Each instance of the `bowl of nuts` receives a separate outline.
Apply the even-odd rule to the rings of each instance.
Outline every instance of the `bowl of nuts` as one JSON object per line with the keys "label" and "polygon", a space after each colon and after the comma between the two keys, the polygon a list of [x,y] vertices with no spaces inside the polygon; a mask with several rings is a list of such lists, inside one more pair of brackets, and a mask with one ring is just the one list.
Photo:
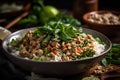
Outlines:
{"label": "bowl of nuts", "polygon": [[83,15],[83,19],[85,23],[86,24],[90,27],[89,28],[96,30],[104,34],[109,37],[115,36],[119,34],[120,30],[120,12],[113,11],[101,10],[99,11],[95,11],[89,12]]}

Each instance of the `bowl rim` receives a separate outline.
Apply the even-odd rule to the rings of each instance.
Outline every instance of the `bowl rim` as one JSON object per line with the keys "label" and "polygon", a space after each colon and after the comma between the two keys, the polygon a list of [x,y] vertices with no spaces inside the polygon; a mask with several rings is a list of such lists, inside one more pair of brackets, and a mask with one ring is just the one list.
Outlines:
{"label": "bowl rim", "polygon": [[109,24],[102,24],[94,22],[89,21],[88,18],[91,14],[95,14],[98,13],[96,14],[107,13],[111,13],[116,15],[120,15],[120,12],[119,11],[111,10],[97,10],[99,11],[94,11],[88,12],[83,15],[83,20],[86,24],[87,23],[95,25],[108,26],[114,26],[119,27],[120,25],[120,24],[114,24],[116,25],[112,24],[113,25]]}
{"label": "bowl rim", "polygon": [[55,61],[38,61],[29,59],[25,59],[21,57],[14,55],[11,53],[7,51],[7,48],[6,50],[4,46],[7,45],[6,42],[7,39],[11,37],[17,33],[18,33],[25,30],[30,31],[28,30],[33,30],[37,27],[31,27],[33,28],[28,28],[19,30],[14,32],[5,38],[2,43],[2,48],[3,48],[5,53],[3,54],[7,55],[7,54],[11,56],[20,60],[28,61],[29,62],[42,63],[47,63],[45,64],[49,63],[47,64],[52,63],[57,63],[55,64],[60,63],[69,63],[74,62],[72,63],[77,62],[79,62],[93,59],[98,58],[98,57],[103,55],[107,53],[111,48],[112,47],[112,43],[108,37],[107,37],[103,34],[95,30],[90,29],[86,28],[82,28],[88,30],[90,30],[96,32],[101,35],[105,37],[106,40],[107,38],[107,40],[109,44],[109,45],[108,49],[107,49],[100,54],[96,56],[87,58],[87,59],[78,60],[66,61],[57,62]]}

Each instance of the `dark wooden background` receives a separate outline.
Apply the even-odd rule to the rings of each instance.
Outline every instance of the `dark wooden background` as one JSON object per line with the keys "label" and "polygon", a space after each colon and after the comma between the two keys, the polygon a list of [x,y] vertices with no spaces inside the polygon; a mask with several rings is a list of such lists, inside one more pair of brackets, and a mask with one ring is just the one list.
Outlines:
{"label": "dark wooden background", "polygon": [[[57,8],[61,8],[65,9],[72,10],[73,6],[73,2],[77,0],[44,0],[45,4],[48,5],[53,5],[57,7]],[[98,0],[98,5],[99,9],[107,9],[116,10],[120,11],[120,1],[118,0]],[[0,0],[0,3],[2,3],[2,1],[8,1],[10,2],[13,1],[11,2],[16,1],[29,1],[29,2],[32,0]]]}
{"label": "dark wooden background", "polygon": [[[120,11],[120,1],[118,0],[98,0],[98,8],[101,9],[99,10],[104,9],[116,10]],[[56,6],[57,8],[61,8],[65,9],[72,10],[73,6],[73,2],[76,0],[45,0],[45,4],[48,5],[48,4]]]}

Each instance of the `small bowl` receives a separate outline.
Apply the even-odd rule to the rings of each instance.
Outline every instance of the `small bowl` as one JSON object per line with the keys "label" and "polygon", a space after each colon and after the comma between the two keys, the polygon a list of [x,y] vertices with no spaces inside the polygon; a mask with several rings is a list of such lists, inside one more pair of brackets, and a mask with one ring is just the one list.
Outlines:
{"label": "small bowl", "polygon": [[[109,37],[115,36],[119,34],[120,30],[120,12],[112,11],[100,10],[102,11],[95,11],[89,12],[83,15],[83,19],[84,23],[88,25],[90,29],[93,29],[98,31],[104,34]],[[93,19],[93,21],[91,20],[90,19],[91,16],[94,16],[98,15],[98,14],[103,16],[104,14],[108,14],[108,12],[110,16],[110,14],[115,15],[118,17],[119,15],[119,20],[116,21],[119,21],[119,24],[114,24],[110,23],[108,24],[107,22],[101,23],[103,22],[95,22],[94,20],[96,19]],[[95,18],[98,19],[100,20],[100,18],[103,19],[104,18],[99,17],[99,18]]]}

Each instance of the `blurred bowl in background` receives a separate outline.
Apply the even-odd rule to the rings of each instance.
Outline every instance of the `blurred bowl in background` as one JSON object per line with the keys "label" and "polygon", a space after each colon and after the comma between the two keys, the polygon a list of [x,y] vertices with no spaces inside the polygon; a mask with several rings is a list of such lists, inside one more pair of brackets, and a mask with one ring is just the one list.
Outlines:
{"label": "blurred bowl in background", "polygon": [[0,18],[10,18],[15,17],[19,15],[24,12],[29,10],[31,6],[31,3],[26,1],[4,1],[2,0],[0,3]]}
{"label": "blurred bowl in background", "polygon": [[93,29],[98,31],[104,34],[109,37],[115,36],[119,34],[120,30],[120,12],[113,11],[101,10],[99,11],[95,11],[89,12],[83,15],[83,20],[85,24],[89,26],[90,29]]}

